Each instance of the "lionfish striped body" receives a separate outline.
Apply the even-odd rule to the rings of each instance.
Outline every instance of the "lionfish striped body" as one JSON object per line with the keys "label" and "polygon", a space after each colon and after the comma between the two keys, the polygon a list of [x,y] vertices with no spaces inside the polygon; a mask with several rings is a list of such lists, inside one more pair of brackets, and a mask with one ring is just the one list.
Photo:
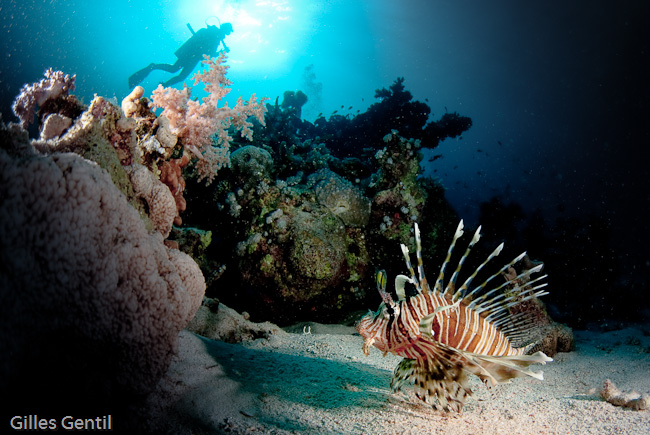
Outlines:
{"label": "lionfish striped body", "polygon": [[[412,384],[417,397],[439,409],[460,411],[467,396],[471,394],[466,375],[472,373],[491,386],[506,382],[515,377],[526,375],[542,380],[544,376],[527,368],[534,363],[545,363],[553,360],[540,351],[526,356],[529,346],[523,346],[534,321],[523,312],[513,315],[510,308],[524,301],[546,294],[542,289],[546,284],[541,282],[546,275],[531,280],[531,274],[539,272],[544,265],[536,266],[516,276],[512,274],[512,266],[524,258],[524,252],[478,286],[471,288],[472,282],[486,264],[501,252],[503,243],[456,289],[460,268],[481,236],[479,227],[452,275],[445,284],[445,271],[457,241],[463,234],[463,223],[461,219],[436,282],[431,290],[425,276],[422,262],[420,232],[416,223],[415,230],[418,263],[417,276],[411,264],[408,247],[401,246],[411,276],[397,275],[395,285],[398,301],[394,302],[386,289],[386,275],[384,271],[377,273],[377,286],[383,301],[376,313],[370,312],[361,319],[356,328],[364,340],[363,351],[367,356],[372,345],[386,354],[391,353],[404,357],[395,370],[391,384],[393,391],[399,391],[403,385]],[[488,286],[496,277],[507,275],[506,282],[488,290]],[[417,292],[416,296],[406,297],[405,283],[413,284]]]}

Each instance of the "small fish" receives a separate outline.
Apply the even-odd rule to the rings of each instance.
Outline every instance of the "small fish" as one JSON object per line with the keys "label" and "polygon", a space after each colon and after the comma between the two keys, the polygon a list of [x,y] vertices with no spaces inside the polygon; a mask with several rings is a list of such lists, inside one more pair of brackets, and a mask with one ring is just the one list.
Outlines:
{"label": "small fish", "polygon": [[438,154],[436,155],[435,155],[429,158],[428,161],[431,162],[439,159],[443,157],[443,155],[442,154]]}
{"label": "small fish", "polygon": [[[494,386],[524,375],[543,380],[543,372],[532,372],[528,367],[535,363],[544,364],[553,360],[542,352],[526,355],[532,344],[526,343],[527,334],[534,325],[534,320],[522,313],[513,315],[509,309],[523,302],[547,294],[544,290],[546,275],[531,279],[532,274],[542,271],[543,264],[539,264],[517,275],[512,266],[526,257],[525,253],[518,256],[479,285],[472,287],[472,281],[488,262],[501,253],[504,244],[499,245],[458,288],[457,281],[463,264],[480,237],[479,226],[451,277],[446,280],[445,272],[457,241],[464,233],[462,219],[454,235],[438,277],[431,288],[424,274],[419,227],[415,224],[417,276],[411,264],[409,250],[404,244],[401,248],[411,277],[399,274],[395,279],[395,290],[399,301],[394,302],[386,287],[387,276],[383,270],[378,273],[376,283],[382,301],[377,312],[368,312],[355,327],[364,340],[362,350],[367,356],[372,345],[385,354],[390,353],[404,357],[394,371],[390,387],[396,393],[402,386],[412,384],[417,397],[439,410],[460,412],[466,398],[472,394],[468,381],[468,374],[474,374],[487,384]],[[417,292],[416,296],[406,297],[406,283],[412,284]],[[491,282],[499,276],[505,276],[506,282],[488,287]]]}

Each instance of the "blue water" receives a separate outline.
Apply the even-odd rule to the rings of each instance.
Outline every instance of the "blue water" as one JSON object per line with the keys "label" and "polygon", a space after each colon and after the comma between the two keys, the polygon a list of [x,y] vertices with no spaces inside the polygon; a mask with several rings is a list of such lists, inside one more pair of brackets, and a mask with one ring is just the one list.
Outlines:
{"label": "blue water", "polygon": [[[307,120],[334,112],[354,114],[374,102],[374,90],[388,86],[400,75],[416,100],[427,102],[436,120],[446,111],[472,117],[473,127],[460,138],[445,140],[433,153],[444,157],[426,164],[426,174],[437,176],[447,188],[447,197],[460,214],[472,223],[478,218],[479,204],[495,195],[521,204],[527,214],[539,209],[546,218],[599,216],[611,227],[615,246],[625,269],[625,280],[646,282],[650,266],[648,216],[650,205],[647,170],[650,139],[647,126],[650,89],[648,13],[645,1],[608,1],[432,0],[230,1],[226,0],[70,1],[1,1],[0,109],[6,122],[15,120],[9,106],[23,83],[37,81],[48,66],[77,76],[75,94],[88,103],[94,94],[121,99],[128,93],[127,76],[151,62],[175,62],[174,52],[190,35],[187,24],[196,29],[220,22],[231,22],[235,31],[227,39],[232,90],[229,102],[252,93],[274,99],[286,90],[303,90],[311,99],[302,112]],[[156,71],[143,82],[147,95],[170,74]]]}

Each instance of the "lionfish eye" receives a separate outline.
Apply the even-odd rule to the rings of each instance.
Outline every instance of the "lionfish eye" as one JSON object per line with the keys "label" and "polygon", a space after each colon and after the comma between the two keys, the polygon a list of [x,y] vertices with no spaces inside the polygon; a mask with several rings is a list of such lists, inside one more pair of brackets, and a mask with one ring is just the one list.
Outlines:
{"label": "lionfish eye", "polygon": [[388,306],[385,306],[381,313],[384,319],[390,319],[388,318],[393,317],[396,315],[396,311],[395,307],[391,305],[386,305]]}

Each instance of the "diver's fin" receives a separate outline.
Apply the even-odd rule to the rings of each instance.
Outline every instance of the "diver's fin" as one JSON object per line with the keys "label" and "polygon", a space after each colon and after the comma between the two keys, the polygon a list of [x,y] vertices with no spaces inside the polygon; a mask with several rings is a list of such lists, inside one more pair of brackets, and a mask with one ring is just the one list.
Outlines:
{"label": "diver's fin", "polygon": [[153,69],[153,62],[146,67],[142,69],[131,75],[128,79],[128,84],[130,89],[132,89],[145,79],[148,75]]}

